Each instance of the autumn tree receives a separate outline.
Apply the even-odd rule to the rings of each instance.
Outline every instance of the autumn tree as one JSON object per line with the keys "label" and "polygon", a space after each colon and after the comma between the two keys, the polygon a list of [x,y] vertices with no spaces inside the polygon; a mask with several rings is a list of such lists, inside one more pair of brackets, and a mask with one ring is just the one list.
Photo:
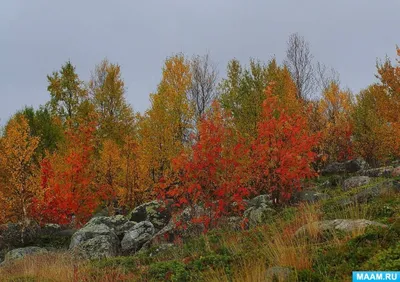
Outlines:
{"label": "autumn tree", "polygon": [[108,60],[104,60],[96,67],[89,84],[90,93],[96,112],[98,113],[99,123],[98,135],[103,140],[108,139],[112,140],[121,145],[125,135],[131,133],[133,129],[134,117],[132,109],[125,99],[125,89],[124,82],[121,76],[120,65],[110,63]]}
{"label": "autumn tree", "polygon": [[171,170],[171,160],[179,154],[189,139],[189,130],[192,128],[193,112],[187,97],[187,92],[191,84],[191,80],[190,65],[185,59],[183,55],[176,55],[166,60],[162,75],[162,79],[158,87],[158,91],[150,96],[151,106],[139,120],[138,127],[140,138],[140,149],[142,153],[142,165],[146,167],[149,186],[155,183]]}
{"label": "autumn tree", "polygon": [[38,189],[38,184],[37,169],[33,157],[38,146],[40,138],[32,136],[30,130],[28,122],[23,115],[18,114],[11,119],[6,126],[4,135],[0,140],[0,193],[1,197],[0,202],[0,208],[8,221],[27,222],[29,216],[28,212],[31,204],[32,197],[36,196]]}
{"label": "autumn tree", "polygon": [[[400,59],[396,59],[397,64],[395,66],[388,58],[382,63],[377,63],[377,77],[380,81],[379,85],[383,87],[384,91],[377,97],[377,109],[381,117],[386,123],[388,126],[388,130],[393,135],[394,139],[392,139],[393,157],[400,157],[400,114],[399,116],[400,108]],[[400,48],[397,48],[397,54],[400,58]]]}
{"label": "autumn tree", "polygon": [[90,110],[90,104],[88,100],[88,95],[83,83],[79,78],[74,67],[70,61],[68,61],[62,66],[60,71],[55,71],[52,75],[48,75],[47,77],[49,84],[47,89],[50,93],[51,98],[49,103],[54,114],[58,115],[64,122],[68,120],[73,121],[79,116],[83,117]]}
{"label": "autumn tree", "polygon": [[269,83],[274,81],[276,85],[273,94],[279,97],[282,102],[289,104],[293,107],[293,110],[301,110],[301,106],[296,96],[296,87],[290,75],[290,73],[286,67],[280,67],[274,58],[266,65],[259,61],[251,60],[250,65],[248,69],[243,69],[237,60],[232,60],[228,65],[227,78],[222,80],[220,86],[221,96],[220,98],[223,108],[232,113],[237,127],[240,132],[249,139],[256,137],[257,131],[257,125],[262,116],[262,104],[265,99],[265,89]]}
{"label": "autumn tree", "polygon": [[109,210],[111,214],[116,207],[117,203],[117,197],[116,199],[117,192],[120,188],[122,175],[121,160],[122,160],[121,151],[118,145],[114,141],[110,140],[105,140],[102,145],[98,162],[97,167],[97,182],[98,188],[102,191],[106,191],[109,195],[109,202],[104,203]]}
{"label": "autumn tree", "polygon": [[351,137],[353,130],[353,126],[351,117],[352,107],[353,105],[351,93],[348,91],[344,91],[340,89],[338,84],[332,82],[329,87],[324,92],[318,106],[321,119],[322,119],[322,152],[326,161],[328,162],[335,161],[341,161],[351,159],[354,155]]}
{"label": "autumn tree", "polygon": [[79,121],[78,129],[68,128],[66,134],[66,146],[62,151],[54,153],[43,159],[41,166],[41,192],[39,196],[34,199],[34,204],[32,208],[32,214],[39,222],[44,223],[49,222],[63,224],[73,224],[79,226],[85,223],[92,215],[96,208],[109,199],[111,195],[107,189],[104,190],[95,185],[95,173],[93,161],[95,124],[91,122]]}
{"label": "autumn tree", "polygon": [[263,103],[262,108],[262,119],[257,126],[258,133],[256,139],[252,142],[251,147],[250,158],[252,161],[249,167],[250,182],[254,190],[258,194],[267,192],[271,194],[276,203],[279,203],[289,199],[293,192],[300,190],[303,179],[311,178],[316,175],[311,166],[312,163],[315,159],[316,155],[312,150],[317,144],[319,136],[316,134],[310,133],[306,117],[300,112],[293,112],[284,104],[279,102],[278,97],[273,95],[273,83],[266,88],[266,98]]}
{"label": "autumn tree", "polygon": [[159,194],[163,200],[168,200],[173,199],[173,206],[179,210],[188,207],[201,206],[205,209],[206,213],[198,218],[194,218],[193,221],[204,223],[206,228],[215,225],[220,217],[224,215],[237,213],[244,209],[244,205],[243,198],[249,195],[249,193],[244,172],[248,151],[242,143],[242,139],[232,125],[232,122],[225,118],[224,113],[216,102],[213,107],[213,111],[207,114],[200,122],[198,126],[199,137],[190,151],[183,151],[182,154],[173,160],[173,167],[176,172],[175,178],[162,179],[159,186]]}
{"label": "autumn tree", "polygon": [[374,84],[359,93],[356,97],[356,103],[353,111],[355,148],[356,152],[366,160],[371,166],[376,166],[380,163],[388,160],[393,156],[394,152],[396,135],[393,132],[390,125],[385,120],[377,105],[381,97],[386,95],[384,87],[380,85]]}

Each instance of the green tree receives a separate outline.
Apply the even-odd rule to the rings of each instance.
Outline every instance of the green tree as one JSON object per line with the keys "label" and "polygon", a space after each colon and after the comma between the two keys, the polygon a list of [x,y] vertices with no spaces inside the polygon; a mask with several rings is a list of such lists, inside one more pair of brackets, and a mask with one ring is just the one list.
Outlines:
{"label": "green tree", "polygon": [[41,106],[40,108],[36,110],[32,107],[27,107],[17,113],[23,115],[27,120],[29,125],[31,137],[32,136],[40,138],[40,142],[37,149],[36,149],[34,158],[37,162],[45,156],[46,151],[52,153],[59,148],[60,143],[62,143],[64,139],[64,133],[60,121],[57,117],[52,116],[49,109],[45,106]]}
{"label": "green tree", "polygon": [[99,119],[99,125],[98,134],[102,140],[109,139],[114,140],[117,144],[121,144],[127,134],[132,133],[134,126],[134,117],[133,110],[127,102],[124,96],[125,92],[124,82],[121,76],[120,66],[116,64],[112,64],[107,60],[103,60],[100,64],[96,66],[95,70],[89,83],[89,87],[92,100]]}
{"label": "green tree", "polygon": [[53,72],[53,74],[47,76],[48,82],[49,82],[48,89],[51,97],[50,101],[50,105],[53,113],[59,116],[63,122],[69,120],[73,122],[79,114],[83,115],[87,114],[86,112],[89,107],[88,102],[88,94],[84,87],[83,83],[79,78],[74,67],[70,61],[68,61],[62,66],[60,71]]}

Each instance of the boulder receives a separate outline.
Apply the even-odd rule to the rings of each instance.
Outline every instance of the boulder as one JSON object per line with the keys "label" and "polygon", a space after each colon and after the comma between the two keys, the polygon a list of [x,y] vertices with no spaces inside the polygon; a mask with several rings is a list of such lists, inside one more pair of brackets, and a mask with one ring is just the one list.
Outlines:
{"label": "boulder", "polygon": [[119,241],[117,236],[114,231],[110,229],[107,225],[103,224],[89,224],[89,223],[85,225],[85,226],[74,233],[71,239],[70,248],[71,249],[89,240],[98,236],[104,236],[109,237],[110,241],[115,242],[118,244]]}
{"label": "boulder", "polygon": [[273,209],[268,206],[261,206],[259,207],[252,207],[248,209],[244,212],[244,217],[249,220],[248,221],[249,227],[253,227],[261,224],[266,222],[266,220],[276,213],[274,209]]}
{"label": "boulder", "polygon": [[244,218],[248,219],[248,221],[249,227],[253,227],[263,223],[272,215],[275,214],[275,210],[272,207],[272,201],[269,196],[270,195],[260,195],[248,201],[247,202],[247,208],[244,213]]}
{"label": "boulder", "polygon": [[155,229],[153,225],[150,221],[142,221],[129,230],[124,236],[121,242],[122,251],[125,253],[134,253],[138,251],[146,242],[150,241],[155,233]]}
{"label": "boulder", "polygon": [[127,231],[133,227],[136,223],[131,221],[126,217],[122,215],[117,215],[113,216],[109,216],[111,217],[103,216],[98,216],[91,219],[87,224],[88,225],[96,225],[103,224],[110,228],[117,236],[122,237],[125,233]]}
{"label": "boulder", "polygon": [[364,219],[357,219],[353,220],[349,219],[334,219],[336,220],[331,220],[319,221],[304,225],[297,230],[295,234],[296,236],[307,235],[309,230],[314,230],[319,233],[322,233],[326,231],[337,231],[350,232],[364,229],[369,226],[376,226],[384,228],[388,226],[377,222],[371,221]]}
{"label": "boulder", "polygon": [[72,252],[80,257],[87,259],[97,259],[99,258],[116,256],[118,254],[120,242],[118,237],[114,230],[105,224],[99,221],[91,219],[85,226],[74,233],[71,239],[71,242],[69,247]]}
{"label": "boulder", "polygon": [[27,247],[14,249],[10,251],[5,255],[5,259],[4,262],[9,262],[18,259],[20,259],[29,255],[45,253],[49,252],[47,250],[43,248],[37,247],[31,246],[33,247]]}
{"label": "boulder", "polygon": [[377,184],[373,186],[363,190],[351,197],[350,200],[354,203],[364,203],[369,201],[374,198],[385,194],[394,193],[400,193],[400,182],[395,180],[388,180]]}
{"label": "boulder", "polygon": [[78,245],[77,245],[72,249],[72,253],[73,253],[81,258],[93,260],[94,259],[99,259],[113,257],[117,256],[119,252],[119,243],[118,238],[108,235],[99,235],[84,241]]}
{"label": "boulder", "polygon": [[399,166],[395,168],[394,168],[391,173],[391,176],[394,177],[400,177],[400,166]]}
{"label": "boulder", "polygon": [[368,165],[364,160],[360,159],[353,159],[355,160],[351,160],[344,162],[334,162],[330,164],[329,164],[321,171],[322,175],[343,174],[350,173],[354,173],[362,170],[366,170],[368,167]]}
{"label": "boulder", "polygon": [[40,235],[40,226],[33,221],[30,221],[25,224],[19,223],[12,223],[4,224],[0,225],[0,250],[21,247],[27,244],[32,244]]}
{"label": "boulder", "polygon": [[153,201],[141,205],[137,207],[129,213],[128,218],[131,221],[136,222],[140,222],[147,221],[151,222],[156,230],[161,230],[165,226],[166,226],[171,218],[171,215],[168,210],[164,207],[162,203],[157,201]]}
{"label": "boulder", "polygon": [[52,224],[50,223],[51,224],[46,224],[41,228],[40,233],[41,236],[50,236],[55,234],[61,231],[62,231],[62,229],[60,225],[56,224]]}
{"label": "boulder", "polygon": [[347,191],[353,188],[362,186],[366,185],[370,183],[371,179],[369,176],[355,176],[350,178],[349,178],[344,181],[342,189],[344,190],[342,191]]}
{"label": "boulder", "polygon": [[391,177],[394,167],[390,166],[385,167],[375,168],[360,171],[359,174],[359,175],[363,176],[374,177]]}
{"label": "boulder", "polygon": [[290,268],[286,267],[275,266],[273,267],[269,267],[266,272],[266,281],[277,281],[288,282],[295,281],[295,275],[294,271]]}
{"label": "boulder", "polygon": [[257,196],[249,200],[245,200],[246,204],[247,204],[247,208],[254,207],[267,206],[271,206],[273,205],[273,201],[271,199],[270,195],[264,194]]}
{"label": "boulder", "polygon": [[305,190],[298,192],[294,193],[291,199],[290,200],[291,203],[305,202],[309,203],[313,203],[317,202],[321,200],[329,199],[330,197],[328,194],[319,192],[312,190]]}

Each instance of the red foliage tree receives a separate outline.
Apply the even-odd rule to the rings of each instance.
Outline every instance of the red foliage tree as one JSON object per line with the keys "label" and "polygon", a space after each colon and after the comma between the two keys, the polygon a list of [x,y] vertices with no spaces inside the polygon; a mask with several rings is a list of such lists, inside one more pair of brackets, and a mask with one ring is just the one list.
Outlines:
{"label": "red foliage tree", "polygon": [[263,118],[258,124],[257,138],[252,142],[251,147],[250,182],[258,195],[264,192],[271,193],[274,199],[277,203],[289,199],[293,192],[301,189],[301,184],[302,180],[315,176],[316,174],[311,167],[311,163],[315,160],[316,154],[311,150],[317,145],[319,136],[315,134],[310,133],[306,117],[300,113],[296,113],[292,111],[288,111],[284,105],[278,101],[277,97],[272,95],[272,85],[269,85],[266,90],[266,99],[263,103]]}
{"label": "red foliage tree", "polygon": [[95,128],[93,123],[81,125],[78,129],[69,129],[67,132],[67,147],[64,153],[59,155],[54,154],[43,159],[41,163],[41,185],[42,191],[41,196],[34,199],[31,213],[40,223],[51,222],[61,224],[69,224],[75,218],[74,224],[79,226],[87,221],[102,201],[111,195],[110,191],[103,191],[101,188],[94,185],[94,181],[95,173],[92,166],[94,147],[94,132]]}
{"label": "red foliage tree", "polygon": [[191,153],[183,153],[173,161],[173,167],[176,174],[176,179],[172,180],[162,181],[159,189],[161,198],[174,200],[173,206],[179,209],[189,206],[189,207],[200,206],[204,208],[206,214],[191,220],[196,223],[204,223],[206,230],[209,226],[217,223],[217,219],[226,214],[242,211],[244,207],[243,198],[249,195],[245,174],[243,172],[244,164],[247,160],[248,151],[243,144],[243,140],[233,129],[229,124],[218,104],[214,102],[213,111],[200,122],[199,129],[198,141],[193,145]]}

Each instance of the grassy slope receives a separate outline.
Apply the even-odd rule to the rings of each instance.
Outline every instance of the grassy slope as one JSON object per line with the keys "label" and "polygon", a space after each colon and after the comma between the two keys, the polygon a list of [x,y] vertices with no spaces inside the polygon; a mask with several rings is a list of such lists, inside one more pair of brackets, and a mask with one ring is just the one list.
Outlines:
{"label": "grassy slope", "polygon": [[[263,225],[251,230],[235,232],[231,231],[215,230],[184,243],[169,248],[154,255],[154,249],[129,257],[120,257],[90,262],[77,262],[64,253],[38,256],[24,259],[0,270],[1,281],[75,281],[137,281],[266,281],[266,272],[269,266],[284,266],[293,269],[291,281],[351,281],[351,270],[400,270],[400,194],[383,195],[366,204],[354,205],[342,208],[335,201],[369,187],[364,186],[345,193],[341,192],[340,187],[330,188],[323,191],[331,195],[331,199],[312,205],[302,204],[298,206],[283,208]],[[350,234],[338,233],[322,234],[310,230],[308,237],[297,238],[293,235],[299,227],[307,223],[323,219],[335,219],[338,218],[356,219],[363,218],[389,224],[389,229],[369,228]],[[384,181],[382,178],[375,181]]]}

